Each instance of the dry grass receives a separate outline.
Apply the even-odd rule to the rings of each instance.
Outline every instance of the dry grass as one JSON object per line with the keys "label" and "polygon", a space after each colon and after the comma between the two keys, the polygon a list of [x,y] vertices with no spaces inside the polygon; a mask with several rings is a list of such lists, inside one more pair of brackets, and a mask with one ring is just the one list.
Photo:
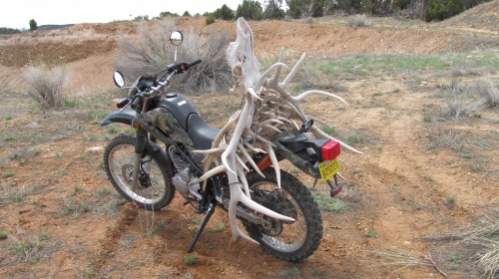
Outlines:
{"label": "dry grass", "polygon": [[[215,34],[205,37],[191,31],[184,33],[184,43],[178,49],[178,62],[185,62],[189,63],[201,58],[203,62],[182,75],[178,76],[172,81],[171,88],[174,90],[182,90],[187,93],[193,93],[198,94],[207,91],[224,91],[228,89],[232,82],[232,76],[229,68],[225,60],[225,50],[229,42],[228,38],[224,33]],[[143,26],[138,30],[139,37],[137,41],[132,41],[128,38],[122,38],[119,43],[119,51],[117,65],[117,69],[123,72],[129,81],[134,81],[139,75],[153,75],[164,69],[174,61],[174,48],[169,41],[169,36],[170,32],[176,29],[174,22],[171,18],[162,22],[158,27],[154,29]]]}
{"label": "dry grass", "polygon": [[444,249],[448,251],[459,251],[459,256],[465,260],[467,266],[471,266],[482,278],[493,279],[499,277],[499,207],[495,207],[492,211],[476,223],[466,229],[461,230],[457,232],[442,236],[424,238],[427,240],[435,242],[447,242],[454,247],[445,246]]}
{"label": "dry grass", "polygon": [[439,267],[433,258],[431,254],[426,254],[413,253],[408,251],[396,249],[391,249],[393,250],[375,251],[374,250],[374,254],[380,257],[384,260],[384,265],[398,266],[402,269],[413,267],[424,266],[433,268],[443,276],[447,279],[447,274]]}
{"label": "dry grass", "polygon": [[9,94],[7,93],[11,92],[11,88],[10,84],[11,82],[7,72],[8,71],[1,68],[0,69],[0,94]]}
{"label": "dry grass", "polygon": [[455,81],[454,80],[449,89],[449,93],[447,95],[447,101],[448,109],[446,113],[447,116],[457,120],[467,117],[473,116],[484,110],[497,106],[499,102],[499,95],[495,85],[493,82],[485,80],[477,80],[468,85],[462,85]]}
{"label": "dry grass", "polygon": [[30,67],[26,70],[24,75],[27,86],[28,84],[27,92],[30,97],[35,100],[42,110],[59,109],[63,107],[65,99],[64,92],[64,84],[66,80],[66,71],[61,67],[48,68],[44,66],[39,67]]}
{"label": "dry grass", "polygon": [[365,15],[355,15],[348,20],[347,23],[348,26],[356,28],[361,27],[366,27],[371,26],[373,25],[372,21],[368,19]]}

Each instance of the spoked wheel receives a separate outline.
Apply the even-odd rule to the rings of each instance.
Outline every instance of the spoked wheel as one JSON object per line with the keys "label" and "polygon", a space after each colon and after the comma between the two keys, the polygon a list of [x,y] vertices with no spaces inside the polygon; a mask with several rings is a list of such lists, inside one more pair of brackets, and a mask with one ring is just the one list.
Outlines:
{"label": "spoked wheel", "polygon": [[317,205],[309,191],[302,183],[290,174],[285,172],[281,172],[282,186],[282,191],[278,190],[274,171],[269,169],[265,173],[265,179],[255,174],[249,175],[248,180],[252,194],[252,199],[261,204],[281,214],[294,218],[296,222],[288,224],[266,217],[262,224],[250,224],[245,222],[246,228],[251,237],[258,241],[266,251],[275,257],[284,260],[294,262],[300,261],[312,255],[319,246],[323,231],[320,211]]}
{"label": "spoked wheel", "polygon": [[106,148],[104,156],[104,164],[107,175],[115,189],[127,199],[148,210],[158,210],[169,204],[173,197],[174,193],[174,188],[170,183],[170,176],[166,167],[166,161],[160,153],[148,154],[140,159],[138,179],[136,185],[134,185],[134,168],[136,157],[135,148],[136,138],[126,135],[120,135],[112,140]]}

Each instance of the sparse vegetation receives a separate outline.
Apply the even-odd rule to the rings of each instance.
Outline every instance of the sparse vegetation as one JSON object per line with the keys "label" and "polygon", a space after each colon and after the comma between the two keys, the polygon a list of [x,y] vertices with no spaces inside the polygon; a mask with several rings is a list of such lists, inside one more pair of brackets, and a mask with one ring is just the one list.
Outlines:
{"label": "sparse vegetation", "polygon": [[61,242],[56,240],[51,239],[48,234],[43,233],[30,237],[24,237],[20,239],[15,239],[15,241],[10,245],[9,250],[11,255],[15,256],[18,262],[27,263],[34,263],[47,258],[54,252],[58,250],[61,246]]}
{"label": "sparse vegetation", "polygon": [[40,154],[40,150],[36,148],[21,148],[13,151],[9,154],[9,160],[18,162],[22,165],[26,164],[28,161],[36,157]]}
{"label": "sparse vegetation", "polygon": [[184,256],[183,260],[184,264],[188,266],[192,266],[196,264],[198,261],[198,257],[196,253],[192,253]]}
{"label": "sparse vegetation", "polygon": [[449,209],[454,209],[456,205],[456,201],[455,198],[451,197],[446,197],[444,200],[444,205]]}
{"label": "sparse vegetation", "polygon": [[446,278],[447,278],[447,274],[443,271],[440,268],[436,263],[431,254],[427,254],[415,253],[399,249],[389,249],[391,250],[378,251],[374,251],[374,254],[381,258],[385,261],[385,265],[398,266],[402,268],[424,266],[433,268]]}
{"label": "sparse vegetation", "polygon": [[376,238],[378,237],[378,233],[376,231],[370,230],[369,230],[366,235],[367,238]]}
{"label": "sparse vegetation", "polygon": [[440,249],[447,251],[454,251],[454,253],[449,255],[447,260],[455,266],[456,259],[460,263],[457,267],[468,272],[476,272],[483,278],[488,278],[492,279],[499,275],[499,208],[496,206],[491,209],[489,214],[487,214],[470,227],[447,235],[428,237],[426,240],[440,244]]}
{"label": "sparse vegetation", "polygon": [[346,211],[349,207],[348,203],[345,202],[340,199],[331,197],[328,195],[321,193],[317,191],[314,191],[313,194],[315,200],[321,209],[330,212],[338,213]]}
{"label": "sparse vegetation", "polygon": [[4,240],[8,238],[8,234],[7,231],[0,229],[0,240]]}
{"label": "sparse vegetation", "polygon": [[372,21],[371,21],[364,15],[355,15],[348,20],[347,23],[349,26],[357,28],[358,27],[365,27],[372,26]]}
{"label": "sparse vegetation", "polygon": [[63,203],[62,214],[65,215],[69,215],[75,218],[79,217],[83,214],[87,213],[91,211],[90,205],[84,202],[80,202],[71,198],[65,198]]}
{"label": "sparse vegetation", "polygon": [[499,93],[498,93],[495,85],[490,81],[479,80],[474,82],[470,85],[463,85],[456,82],[453,82],[450,88],[450,91],[447,95],[447,100],[448,108],[447,115],[453,119],[456,120],[475,115],[486,109],[494,107],[499,103]]}
{"label": "sparse vegetation", "polygon": [[27,92],[30,97],[37,102],[42,110],[57,109],[63,108],[65,99],[64,92],[64,85],[66,78],[65,70],[61,67],[48,68],[44,66],[39,67],[31,67],[26,70],[25,75],[25,79],[28,86]]}

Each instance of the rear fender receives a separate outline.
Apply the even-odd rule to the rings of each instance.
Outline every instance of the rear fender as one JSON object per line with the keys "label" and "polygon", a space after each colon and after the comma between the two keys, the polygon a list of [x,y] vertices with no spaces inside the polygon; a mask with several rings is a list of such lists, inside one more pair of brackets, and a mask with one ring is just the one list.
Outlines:
{"label": "rear fender", "polygon": [[134,110],[130,109],[126,109],[124,110],[118,110],[114,111],[105,117],[101,123],[101,126],[105,126],[109,125],[113,123],[120,123],[128,125],[132,125],[133,120],[136,118],[137,114]]}

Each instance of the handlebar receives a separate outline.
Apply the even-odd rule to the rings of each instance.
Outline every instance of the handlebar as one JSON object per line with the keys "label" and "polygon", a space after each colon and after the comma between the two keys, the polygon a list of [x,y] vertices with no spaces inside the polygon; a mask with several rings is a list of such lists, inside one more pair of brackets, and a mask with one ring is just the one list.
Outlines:
{"label": "handlebar", "polygon": [[165,70],[159,73],[155,77],[157,85],[149,87],[149,89],[141,92],[140,91],[131,98],[132,99],[128,98],[119,102],[117,105],[118,108],[123,109],[127,107],[138,97],[149,97],[160,91],[164,87],[168,85],[170,80],[174,75],[186,72],[190,68],[202,62],[203,61],[199,59],[189,64],[187,63],[179,63],[168,66]]}

